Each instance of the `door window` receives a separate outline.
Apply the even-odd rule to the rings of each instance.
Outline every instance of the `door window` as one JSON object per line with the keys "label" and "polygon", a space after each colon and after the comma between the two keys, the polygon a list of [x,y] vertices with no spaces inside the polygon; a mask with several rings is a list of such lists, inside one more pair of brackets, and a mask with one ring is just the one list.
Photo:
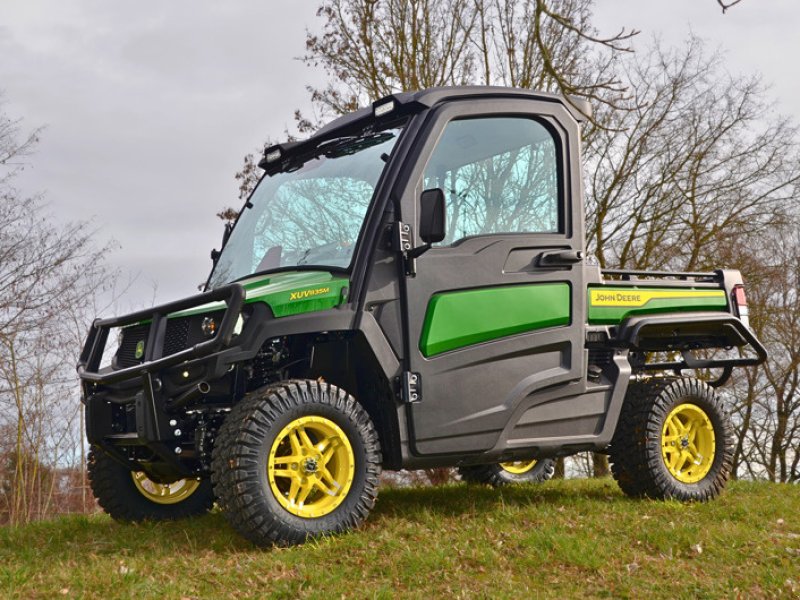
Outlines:
{"label": "door window", "polygon": [[561,227],[556,143],[552,134],[543,124],[531,118],[515,117],[493,117],[454,120],[448,123],[424,172],[424,189],[440,188],[445,191],[447,207],[447,236],[438,246],[449,245],[470,236],[507,233],[558,233]]}

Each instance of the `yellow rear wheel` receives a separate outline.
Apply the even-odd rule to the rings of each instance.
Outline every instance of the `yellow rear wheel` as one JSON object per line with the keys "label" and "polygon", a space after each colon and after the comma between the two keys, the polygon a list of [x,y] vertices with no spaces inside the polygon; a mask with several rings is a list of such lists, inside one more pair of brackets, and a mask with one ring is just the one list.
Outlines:
{"label": "yellow rear wheel", "polygon": [[719,495],[731,474],[734,449],[732,425],[729,414],[711,386],[695,378],[658,376],[631,382],[625,398],[614,436],[609,447],[609,456],[612,473],[623,492],[632,497],[670,498],[686,501],[707,501]]}
{"label": "yellow rear wheel", "polygon": [[695,483],[706,477],[710,471],[714,460],[716,445],[714,428],[709,416],[699,406],[689,403],[677,405],[666,417],[662,430],[662,457],[670,474],[682,483]]}
{"label": "yellow rear wheel", "polygon": [[499,463],[502,468],[512,474],[517,475],[521,475],[529,472],[534,469],[538,461],[536,458],[528,461],[515,461]]}
{"label": "yellow rear wheel", "polygon": [[268,460],[267,471],[270,488],[281,506],[294,515],[305,518],[318,518],[333,512],[347,496],[353,482],[355,471],[355,457],[351,443],[344,431],[332,420],[319,416],[305,416],[292,421],[279,432],[272,445]]}
{"label": "yellow rear wheel", "polygon": [[463,481],[470,483],[488,484],[494,487],[516,484],[538,483],[546,481],[553,476],[555,468],[555,460],[548,458],[543,458],[479,465],[465,466],[459,467],[459,472]]}

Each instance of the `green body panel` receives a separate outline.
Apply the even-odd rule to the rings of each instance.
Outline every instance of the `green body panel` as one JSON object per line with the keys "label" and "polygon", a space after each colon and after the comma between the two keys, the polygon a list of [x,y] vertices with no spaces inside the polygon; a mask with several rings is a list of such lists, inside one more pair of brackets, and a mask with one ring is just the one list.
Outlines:
{"label": "green body panel", "polygon": [[427,357],[475,344],[529,331],[569,324],[571,315],[570,302],[570,286],[566,283],[547,283],[542,284],[518,285],[439,293],[432,296],[429,302],[419,344],[422,354]]}
{"label": "green body panel", "polygon": [[246,302],[263,302],[269,305],[275,317],[281,317],[335,308],[346,301],[346,290],[350,284],[346,276],[335,276],[328,272],[307,271],[279,273],[268,278],[244,282],[246,293]]}
{"label": "green body panel", "polygon": [[[335,275],[322,271],[300,271],[298,272],[283,272],[265,276],[261,276],[241,281],[246,293],[245,303],[262,302],[268,304],[275,318],[324,310],[336,307],[346,301],[346,290],[349,285],[348,277]],[[169,318],[182,317],[219,310],[225,307],[224,302],[213,302],[186,310],[170,314]]]}
{"label": "green body panel", "polygon": [[723,311],[727,309],[727,298],[724,290],[703,288],[672,288],[624,287],[603,286],[601,287],[590,287],[588,291],[588,322],[593,325],[611,325],[618,324],[626,318],[634,315],[694,311]]}

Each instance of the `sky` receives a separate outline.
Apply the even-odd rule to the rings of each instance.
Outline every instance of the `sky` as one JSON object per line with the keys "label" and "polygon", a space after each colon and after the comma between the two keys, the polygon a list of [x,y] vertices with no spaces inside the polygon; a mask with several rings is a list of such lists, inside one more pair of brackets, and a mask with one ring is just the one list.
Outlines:
{"label": "sky", "polygon": [[[117,306],[128,310],[193,294],[211,267],[209,250],[219,245],[223,226],[214,214],[228,205],[240,206],[234,176],[245,154],[257,150],[267,137],[280,138],[297,108],[309,110],[307,86],[324,83],[324,73],[301,64],[306,30],[321,27],[314,0],[225,1],[113,2],[101,0],[1,0],[0,5],[0,90],[5,114],[22,120],[24,128],[44,127],[40,144],[15,184],[25,194],[43,193],[53,217],[60,221],[87,221],[102,242],[113,240],[118,247],[107,257],[110,265],[120,271],[123,280],[135,279]],[[642,31],[634,44],[640,47],[657,35],[667,44],[681,44],[691,31],[725,53],[727,68],[734,74],[762,73],[778,110],[800,122],[800,82],[795,64],[800,52],[800,4],[795,0],[744,0],[724,15],[714,0],[596,0],[595,21],[602,33],[612,34],[624,26]]]}

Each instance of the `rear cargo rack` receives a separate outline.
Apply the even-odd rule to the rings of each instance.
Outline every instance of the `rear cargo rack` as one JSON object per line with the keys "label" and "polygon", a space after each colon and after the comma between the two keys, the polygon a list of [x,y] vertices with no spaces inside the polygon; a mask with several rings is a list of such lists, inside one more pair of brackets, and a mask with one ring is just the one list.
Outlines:
{"label": "rear cargo rack", "polygon": [[[91,327],[77,366],[79,377],[86,383],[109,384],[141,376],[190,360],[207,356],[229,345],[245,299],[245,291],[241,285],[234,283],[200,294],[123,316],[95,320]],[[211,338],[179,352],[163,356],[163,350],[168,314],[220,301],[225,303],[226,309],[215,335]],[[141,323],[149,321],[143,364],[116,370],[99,369],[110,330]]]}
{"label": "rear cargo rack", "polygon": [[725,280],[725,271],[705,272],[677,272],[634,270],[608,269],[600,271],[606,283],[620,286],[679,287],[691,287],[696,288],[711,287],[718,288]]}
{"label": "rear cargo rack", "polygon": [[680,272],[637,270],[611,269],[601,270],[601,274],[606,277],[618,278],[623,281],[658,279],[671,279],[687,281],[721,281],[723,277],[721,272]]}

